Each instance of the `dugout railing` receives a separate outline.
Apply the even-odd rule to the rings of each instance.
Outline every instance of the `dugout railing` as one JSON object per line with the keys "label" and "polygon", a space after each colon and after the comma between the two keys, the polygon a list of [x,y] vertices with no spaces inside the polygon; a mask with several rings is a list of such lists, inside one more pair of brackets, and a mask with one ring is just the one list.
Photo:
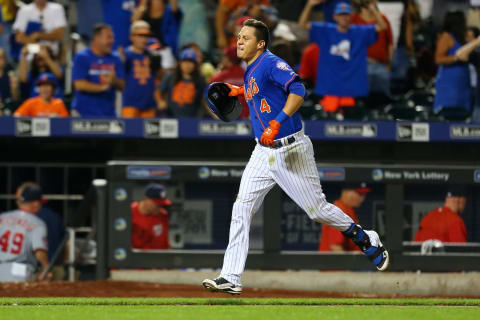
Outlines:
{"label": "dugout railing", "polygon": [[[237,189],[245,163],[233,162],[172,162],[112,161],[107,164],[107,180],[96,184],[99,211],[106,214],[98,215],[97,230],[98,243],[97,278],[106,278],[109,268],[127,269],[132,268],[164,268],[168,269],[187,268],[219,268],[222,264],[226,238],[222,239],[224,246],[206,250],[201,246],[179,249],[157,250],[139,250],[131,247],[130,203],[141,198],[141,188],[150,182],[163,183],[177,191],[171,184],[183,185],[192,182],[199,184],[203,196],[215,198],[215,190],[220,190],[215,184],[230,183]],[[441,190],[452,184],[462,184],[469,187],[470,209],[473,213],[469,220],[476,224],[479,218],[476,199],[479,191],[480,169],[470,166],[367,165],[318,163],[318,168],[325,189],[332,183],[340,186],[345,182],[365,181],[379,190],[384,206],[383,226],[376,225],[375,221],[370,223],[372,227],[385,229],[384,242],[391,255],[391,271],[480,271],[480,253],[476,250],[463,250],[461,245],[445,250],[424,255],[404,238],[404,206],[409,188],[425,189],[426,195],[430,190]],[[314,250],[289,250],[285,248],[282,214],[285,209],[283,191],[277,187],[270,191],[265,200],[260,246],[256,248],[251,246],[246,265],[246,269],[277,270],[297,269],[324,270],[374,270],[364,255],[350,253],[331,254],[321,253]],[[229,218],[233,201],[227,206],[225,199],[219,199],[224,205],[223,211]],[[228,239],[228,223],[213,232],[224,234]],[[470,226],[470,230],[478,229]]]}

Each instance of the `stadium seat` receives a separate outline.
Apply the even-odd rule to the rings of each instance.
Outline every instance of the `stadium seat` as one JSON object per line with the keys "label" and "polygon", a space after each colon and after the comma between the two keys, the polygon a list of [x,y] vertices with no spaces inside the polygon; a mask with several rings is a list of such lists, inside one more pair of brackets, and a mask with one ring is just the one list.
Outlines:
{"label": "stadium seat", "polygon": [[303,119],[311,119],[314,114],[316,114],[317,110],[316,110],[314,101],[310,99],[306,99],[302,105],[299,110],[299,112]]}
{"label": "stadium seat", "polygon": [[415,106],[433,107],[434,101],[434,95],[428,90],[421,90],[423,91],[418,91],[410,92],[405,95],[405,98],[410,101],[412,101]]}

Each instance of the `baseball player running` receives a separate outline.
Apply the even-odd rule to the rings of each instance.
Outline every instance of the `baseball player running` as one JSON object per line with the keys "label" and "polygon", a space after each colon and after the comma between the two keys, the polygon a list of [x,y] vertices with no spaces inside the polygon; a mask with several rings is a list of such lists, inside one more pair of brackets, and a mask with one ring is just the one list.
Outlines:
{"label": "baseball player running", "polygon": [[43,279],[48,268],[47,241],[46,237],[47,233],[46,224],[35,215],[41,208],[42,191],[35,183],[23,183],[17,191],[17,201],[19,209],[1,214],[0,217],[0,282],[7,282],[33,280],[36,267],[38,261],[43,267],[37,279]]}
{"label": "baseball player running", "polygon": [[364,230],[339,208],[327,202],[322,190],[314,157],[313,147],[309,137],[304,134],[300,117],[296,112],[302,106],[305,89],[298,76],[287,63],[268,50],[269,32],[267,27],[263,22],[253,19],[248,19],[244,23],[237,40],[237,55],[248,64],[244,78],[244,87],[240,88],[214,83],[209,86],[207,93],[207,101],[210,111],[224,121],[232,120],[231,113],[238,117],[238,105],[233,108],[227,103],[225,87],[228,88],[228,97],[244,93],[250,110],[252,124],[257,143],[242,176],[238,195],[233,207],[228,246],[225,253],[223,267],[219,277],[212,279],[204,279],[203,285],[208,291],[236,294],[242,293],[241,278],[245,266],[249,245],[249,230],[252,217],[260,207],[266,194],[277,184],[305,211],[312,220],[335,228],[354,241],[380,271],[386,270],[389,263],[389,257],[376,232]]}

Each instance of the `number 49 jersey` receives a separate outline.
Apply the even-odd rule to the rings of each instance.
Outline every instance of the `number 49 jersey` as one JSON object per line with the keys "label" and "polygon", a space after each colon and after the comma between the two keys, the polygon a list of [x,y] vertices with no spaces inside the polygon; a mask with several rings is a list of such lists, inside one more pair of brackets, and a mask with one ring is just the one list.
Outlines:
{"label": "number 49 jersey", "polygon": [[5,262],[15,262],[29,264],[36,267],[36,259],[34,255],[35,251],[40,249],[47,250],[47,231],[45,223],[41,219],[34,215],[20,210],[16,210],[0,214],[0,263]]}
{"label": "number 49 jersey", "polygon": [[[299,77],[285,61],[266,50],[252,63],[247,68],[244,77],[244,95],[249,106],[252,124],[255,136],[259,140],[264,130],[269,126],[269,121],[274,120],[282,110],[286,102],[288,95],[288,88],[294,81],[298,81]],[[292,116],[283,122],[280,130],[275,139],[279,139],[299,131],[302,127],[300,116],[296,113]]]}

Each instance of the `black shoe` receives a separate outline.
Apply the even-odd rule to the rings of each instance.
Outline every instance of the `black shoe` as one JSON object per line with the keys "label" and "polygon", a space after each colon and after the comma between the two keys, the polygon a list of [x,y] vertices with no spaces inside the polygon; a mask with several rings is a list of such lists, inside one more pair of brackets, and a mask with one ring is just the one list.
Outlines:
{"label": "black shoe", "polygon": [[241,293],[242,292],[242,288],[241,286],[237,286],[229,282],[225,279],[223,277],[219,277],[213,280],[209,279],[205,279],[202,283],[205,288],[209,291],[214,292],[221,292],[228,293],[233,295],[237,295]]}

